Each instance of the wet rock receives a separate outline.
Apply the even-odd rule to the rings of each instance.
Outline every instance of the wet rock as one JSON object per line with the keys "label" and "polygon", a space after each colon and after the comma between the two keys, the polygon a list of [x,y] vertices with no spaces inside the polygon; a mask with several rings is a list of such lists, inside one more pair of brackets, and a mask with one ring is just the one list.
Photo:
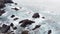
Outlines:
{"label": "wet rock", "polygon": [[0,9],[5,7],[5,4],[8,3],[13,3],[13,1],[11,0],[0,0]]}
{"label": "wet rock", "polygon": [[13,27],[14,30],[18,29],[16,28],[18,27]]}
{"label": "wet rock", "polygon": [[45,19],[45,17],[41,17],[44,19]]}
{"label": "wet rock", "polygon": [[8,25],[3,24],[2,27],[6,27]]}
{"label": "wet rock", "polygon": [[0,29],[1,32],[4,33],[8,32],[9,29],[10,31],[10,26],[8,26],[4,24],[3,24],[1,28]]}
{"label": "wet rock", "polygon": [[11,8],[17,11],[19,10],[19,9],[15,7],[16,8]]}
{"label": "wet rock", "polygon": [[15,15],[12,15],[11,18],[15,17]]}
{"label": "wet rock", "polygon": [[20,18],[15,18],[12,20],[18,20]]}
{"label": "wet rock", "polygon": [[12,23],[9,25],[12,27],[15,25]]}
{"label": "wet rock", "polygon": [[34,13],[32,17],[33,18],[39,18],[40,17],[39,13]]}
{"label": "wet rock", "polygon": [[4,0],[0,0],[0,9],[5,7]]}
{"label": "wet rock", "polygon": [[50,31],[49,29],[48,34],[51,34],[51,30]]}
{"label": "wet rock", "polygon": [[6,12],[4,10],[0,10],[0,16]]}
{"label": "wet rock", "polygon": [[5,7],[5,6],[2,2],[0,5],[0,9]]}
{"label": "wet rock", "polygon": [[40,27],[42,25],[36,25],[35,28],[31,29],[34,30]]}
{"label": "wet rock", "polygon": [[4,3],[15,3],[11,0],[4,0]]}
{"label": "wet rock", "polygon": [[26,27],[26,25],[31,25],[29,24],[35,23],[35,21],[31,21],[31,20],[26,19],[21,21],[18,23],[22,23],[21,26],[22,27]]}
{"label": "wet rock", "polygon": [[20,34],[28,34],[29,31],[22,31],[22,33]]}

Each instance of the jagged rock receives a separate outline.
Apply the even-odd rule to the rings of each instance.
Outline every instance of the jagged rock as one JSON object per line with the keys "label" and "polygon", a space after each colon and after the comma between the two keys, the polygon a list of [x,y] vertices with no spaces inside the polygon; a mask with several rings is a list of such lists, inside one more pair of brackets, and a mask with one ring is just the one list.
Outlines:
{"label": "jagged rock", "polygon": [[1,28],[0,27],[0,32],[3,33],[9,32],[8,31],[10,28],[10,26],[8,26],[4,24],[3,24]]}
{"label": "jagged rock", "polygon": [[0,0],[0,8],[4,8],[5,7],[4,0]]}
{"label": "jagged rock", "polygon": [[29,24],[35,23],[35,21],[31,21],[31,20],[26,19],[21,21],[18,23],[22,23],[21,26],[22,27],[26,27],[26,25],[31,25]]}
{"label": "jagged rock", "polygon": [[18,27],[13,27],[14,30],[18,29],[16,28]]}

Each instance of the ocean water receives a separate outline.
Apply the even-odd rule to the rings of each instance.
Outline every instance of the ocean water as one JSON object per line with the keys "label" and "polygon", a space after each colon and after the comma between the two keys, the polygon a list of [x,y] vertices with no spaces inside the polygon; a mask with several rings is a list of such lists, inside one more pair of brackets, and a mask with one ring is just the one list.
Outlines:
{"label": "ocean water", "polygon": [[[60,8],[59,9],[60,5],[59,5],[59,0],[48,0],[48,1],[47,0],[37,0],[37,1],[36,0],[13,0],[15,3],[18,3],[18,5],[16,5],[13,3],[13,4],[9,4],[10,3],[6,4],[6,7],[2,9],[5,9],[6,13],[1,16],[0,16],[0,18],[2,18],[2,19],[0,19],[0,23],[3,22],[4,24],[7,24],[7,25],[13,22],[15,26],[17,26],[18,28],[17,30],[15,30],[15,34],[21,34],[21,31],[28,30],[29,31],[29,34],[47,34],[48,33],[48,30],[52,30],[52,33],[51,34],[60,34],[60,27],[59,26],[60,26],[60,10],[59,10]],[[35,21],[35,23],[25,28],[23,28],[19,26],[20,24],[18,24],[18,22],[25,19],[29,19]],[[43,17],[44,15],[45,19],[42,19],[42,18],[33,19],[32,16],[35,13],[36,13],[36,12],[39,13],[41,17]],[[15,21],[12,18],[10,18],[11,15],[13,15],[13,14],[16,15],[16,17],[18,17],[19,19]],[[36,25],[41,25],[41,27],[33,31],[33,30],[30,29],[34,28]],[[18,11],[11,9],[13,7],[13,8],[16,7],[20,9]],[[29,28],[29,29],[26,29]],[[58,1],[56,2],[56,1]],[[58,2],[58,3],[57,2]],[[56,3],[57,3],[57,4]],[[10,6],[11,5],[11,6]]]}

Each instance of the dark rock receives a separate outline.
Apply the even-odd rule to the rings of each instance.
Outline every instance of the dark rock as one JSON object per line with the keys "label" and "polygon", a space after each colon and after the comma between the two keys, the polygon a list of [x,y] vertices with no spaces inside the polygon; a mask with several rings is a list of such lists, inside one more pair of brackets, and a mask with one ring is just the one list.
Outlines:
{"label": "dark rock", "polygon": [[40,27],[42,25],[36,25],[35,28],[31,29],[34,30]]}
{"label": "dark rock", "polygon": [[20,18],[15,18],[12,20],[18,20]]}
{"label": "dark rock", "polygon": [[20,34],[28,34],[29,31],[22,31],[22,33]]}
{"label": "dark rock", "polygon": [[4,24],[3,24],[0,30],[3,34],[4,33],[8,32],[9,29],[10,31],[10,26],[8,26]]}
{"label": "dark rock", "polygon": [[0,9],[5,7],[5,4],[1,2],[0,3]]}
{"label": "dark rock", "polygon": [[13,27],[14,30],[18,29],[16,28],[18,27]]}
{"label": "dark rock", "polygon": [[15,3],[11,0],[4,0],[4,3]]}
{"label": "dark rock", "polygon": [[18,23],[22,23],[21,26],[22,27],[26,27],[26,25],[31,25],[29,24],[35,23],[35,21],[31,21],[31,20],[26,19],[21,21]]}
{"label": "dark rock", "polygon": [[51,34],[51,30],[50,31],[49,29],[48,34]]}
{"label": "dark rock", "polygon": [[12,15],[11,18],[15,17],[15,15]]}
{"label": "dark rock", "polygon": [[44,19],[45,19],[45,17],[41,17]]}
{"label": "dark rock", "polygon": [[0,2],[4,2],[4,0],[0,0]]}
{"label": "dark rock", "polygon": [[11,0],[0,0],[0,9],[5,7],[5,4],[8,3],[13,3],[13,1]]}
{"label": "dark rock", "polygon": [[6,12],[4,10],[0,10],[0,16]]}
{"label": "dark rock", "polygon": [[12,23],[9,25],[12,27],[15,25]]}
{"label": "dark rock", "polygon": [[8,25],[3,24],[2,27],[6,27]]}
{"label": "dark rock", "polygon": [[39,18],[40,17],[39,13],[34,13],[32,17],[33,18]]}
{"label": "dark rock", "polygon": [[19,10],[19,9],[15,7],[16,8],[11,8],[17,11]]}

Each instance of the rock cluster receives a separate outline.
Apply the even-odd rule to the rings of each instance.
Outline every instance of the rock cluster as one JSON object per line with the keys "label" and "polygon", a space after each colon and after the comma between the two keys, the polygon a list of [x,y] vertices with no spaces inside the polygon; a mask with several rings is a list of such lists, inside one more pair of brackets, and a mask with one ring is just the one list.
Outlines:
{"label": "rock cluster", "polygon": [[11,0],[0,0],[0,9],[5,7],[5,4],[8,3],[13,3],[13,1]]}

